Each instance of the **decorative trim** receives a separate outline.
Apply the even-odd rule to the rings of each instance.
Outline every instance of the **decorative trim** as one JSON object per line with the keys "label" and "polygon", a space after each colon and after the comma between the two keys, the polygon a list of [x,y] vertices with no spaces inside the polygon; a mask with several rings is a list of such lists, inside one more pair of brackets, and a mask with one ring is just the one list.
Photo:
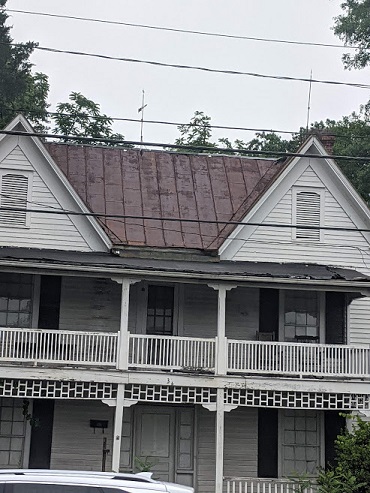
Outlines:
{"label": "decorative trim", "polygon": [[342,410],[370,410],[370,394],[355,394],[312,392],[284,391],[272,390],[234,389],[225,389],[225,403],[239,406],[295,409]]}
{"label": "decorative trim", "polygon": [[115,399],[117,392],[117,385],[106,383],[66,381],[38,380],[4,379],[0,379],[0,397],[38,398],[69,399],[92,399],[96,400]]}
{"label": "decorative trim", "polygon": [[216,402],[217,392],[217,388],[206,388],[186,387],[174,386],[156,385],[134,384],[126,384],[125,386],[124,399],[131,401],[149,402],[172,403],[183,403],[207,405]]}

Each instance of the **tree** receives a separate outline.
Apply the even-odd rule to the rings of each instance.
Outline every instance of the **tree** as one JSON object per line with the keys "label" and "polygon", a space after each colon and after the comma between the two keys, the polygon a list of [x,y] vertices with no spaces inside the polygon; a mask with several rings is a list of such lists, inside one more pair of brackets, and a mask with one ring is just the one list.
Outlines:
{"label": "tree", "polygon": [[[69,97],[69,102],[61,103],[57,105],[57,113],[52,117],[55,123],[54,132],[58,134],[76,136],[76,139],[64,139],[65,141],[79,143],[87,143],[82,139],[78,137],[91,137],[95,138],[123,140],[125,136],[113,132],[111,128],[113,121],[109,116],[100,113],[100,105],[87,98],[79,92],[72,92]],[[98,145],[105,145],[105,142],[92,141],[91,144]],[[109,143],[110,147],[115,143]],[[116,144],[122,146],[122,142]]]}
{"label": "tree", "polygon": [[[175,145],[180,145],[210,147],[216,147],[216,144],[212,143],[210,140],[212,134],[212,130],[210,124],[211,119],[209,116],[205,115],[203,111],[195,111],[194,115],[191,119],[190,123],[178,126],[181,136],[175,140]],[[202,152],[194,150],[188,152]]]}
{"label": "tree", "polygon": [[363,421],[360,417],[355,416],[352,430],[345,429],[337,438],[335,442],[336,456],[336,464],[320,471],[318,479],[319,493],[350,493],[354,492],[363,493],[370,493],[370,423]]}
{"label": "tree", "polygon": [[5,126],[14,116],[21,109],[34,125],[37,130],[43,129],[47,118],[46,110],[47,108],[47,99],[49,87],[47,75],[39,73],[33,75],[31,71],[32,65],[29,58],[37,44],[33,42],[21,43],[12,46],[13,40],[10,35],[10,31],[11,27],[6,25],[8,16],[5,10],[6,0],[0,0],[0,127]]}
{"label": "tree", "polygon": [[341,6],[345,13],[335,18],[334,33],[348,46],[353,46],[357,48],[353,54],[349,53],[344,54],[342,58],[345,68],[349,69],[353,68],[357,69],[361,69],[370,64],[370,0],[346,0]]}

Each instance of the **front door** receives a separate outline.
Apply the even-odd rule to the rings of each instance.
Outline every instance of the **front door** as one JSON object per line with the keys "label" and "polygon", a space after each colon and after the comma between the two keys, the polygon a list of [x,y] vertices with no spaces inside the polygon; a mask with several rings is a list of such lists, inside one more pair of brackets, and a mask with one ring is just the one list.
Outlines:
{"label": "front door", "polygon": [[135,415],[135,463],[136,469],[141,470],[148,469],[154,473],[154,477],[166,481],[175,481],[175,409],[163,407],[144,407],[136,410]]}

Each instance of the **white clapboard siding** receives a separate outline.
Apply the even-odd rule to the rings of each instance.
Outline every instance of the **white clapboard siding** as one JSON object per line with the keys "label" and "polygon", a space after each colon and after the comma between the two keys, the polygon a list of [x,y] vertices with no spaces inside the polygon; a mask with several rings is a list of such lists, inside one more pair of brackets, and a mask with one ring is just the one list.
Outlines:
{"label": "white clapboard siding", "polygon": [[[99,401],[88,401],[56,400],[55,403],[50,469],[61,469],[101,471],[102,463],[103,443],[103,439],[107,437],[107,448],[112,450],[112,441],[114,409],[107,406]],[[90,428],[90,419],[103,420],[108,420],[108,428],[104,430],[104,435],[101,430]],[[107,454],[106,471],[111,470],[111,460],[112,454]]]}
{"label": "white clapboard siding", "polygon": [[[120,321],[121,285],[109,279],[78,278],[64,277],[62,283],[60,313],[60,321],[59,328],[66,330],[99,331],[114,332],[119,331]],[[136,301],[134,296],[130,296],[130,309],[129,326],[130,330],[134,330],[135,324],[136,309],[135,305]]]}
{"label": "white clapboard siding", "polygon": [[[10,225],[0,224],[0,246],[9,246],[65,250],[88,251],[91,249],[72,221],[66,215],[57,215],[34,213],[30,213],[30,220],[29,227],[18,227],[15,225]],[[45,183],[36,171],[20,148],[16,147],[0,164],[0,169],[10,170],[10,172],[27,172],[32,179],[32,188],[29,207],[44,209],[52,208],[63,209],[62,205],[48,188]]]}
{"label": "white clapboard siding", "polygon": [[[240,248],[232,259],[236,261],[265,261],[271,259],[276,262],[283,262],[316,263],[351,268],[370,275],[370,249],[366,238],[360,233],[341,231],[323,231],[321,242],[306,241],[293,241],[291,229],[285,228],[257,227],[248,240],[239,242]],[[370,298],[362,300],[357,300],[352,303],[350,310],[350,330],[349,343],[370,344]],[[324,195],[325,225],[330,226],[354,229],[356,226],[351,218],[327,188]],[[282,198],[265,218],[264,223],[292,224],[292,188]],[[324,184],[311,167],[308,167],[296,182],[294,186],[308,186],[322,189]]]}
{"label": "white clapboard siding", "polygon": [[[256,477],[258,457],[257,453],[258,447],[258,416],[257,409],[253,408],[239,408],[225,414],[225,433],[224,456],[224,475],[237,477],[248,476]],[[197,442],[198,449],[197,460],[197,486],[196,491],[204,493],[214,493],[215,465],[215,414],[200,407],[198,417]]]}
{"label": "white clapboard siding", "polygon": [[215,337],[217,334],[217,291],[205,285],[185,285],[184,288],[183,325],[182,330],[182,335],[186,337]]}

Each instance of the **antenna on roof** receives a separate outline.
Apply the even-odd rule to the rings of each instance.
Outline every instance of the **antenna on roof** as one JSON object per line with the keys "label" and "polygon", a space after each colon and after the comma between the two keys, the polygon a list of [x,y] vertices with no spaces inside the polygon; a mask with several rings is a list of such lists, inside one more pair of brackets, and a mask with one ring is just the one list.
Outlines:
{"label": "antenna on roof", "polygon": [[309,128],[310,113],[311,105],[311,100],[312,82],[312,68],[310,74],[309,90],[308,99],[307,115],[306,130],[308,136]]}
{"label": "antenna on roof", "polygon": [[140,141],[142,144],[143,140],[143,133],[144,115],[144,110],[147,105],[146,103],[145,105],[145,92],[146,91],[142,90],[142,104],[140,108],[138,109],[138,113],[142,112],[141,113],[141,118],[140,137]]}

